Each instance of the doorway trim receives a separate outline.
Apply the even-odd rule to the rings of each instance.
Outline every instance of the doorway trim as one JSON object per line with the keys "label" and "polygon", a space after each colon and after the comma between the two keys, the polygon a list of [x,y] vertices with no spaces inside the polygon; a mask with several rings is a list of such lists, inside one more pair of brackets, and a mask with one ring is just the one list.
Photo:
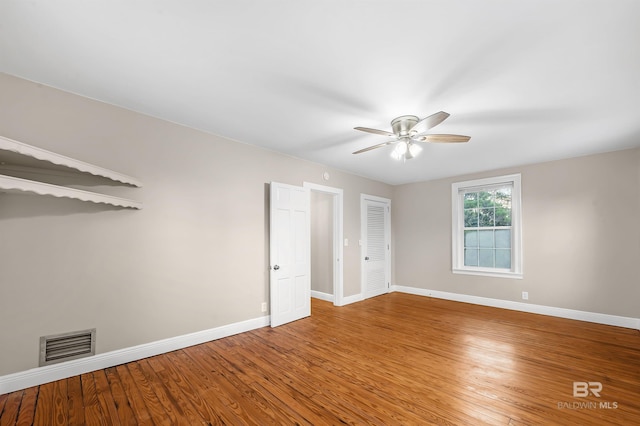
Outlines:
{"label": "doorway trim", "polygon": [[343,306],[343,279],[344,273],[343,243],[343,190],[341,189],[307,182],[303,182],[303,187],[308,188],[312,191],[320,192],[331,195],[333,199],[333,297],[333,304],[336,306]]}

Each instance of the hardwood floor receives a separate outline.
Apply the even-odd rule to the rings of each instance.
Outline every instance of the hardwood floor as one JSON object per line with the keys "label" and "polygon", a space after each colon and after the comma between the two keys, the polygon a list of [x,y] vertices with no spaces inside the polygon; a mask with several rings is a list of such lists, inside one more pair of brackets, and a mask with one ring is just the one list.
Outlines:
{"label": "hardwood floor", "polygon": [[[125,425],[280,424],[465,425],[533,425],[546,424],[571,425],[640,424],[640,331],[396,293],[339,308],[317,299],[312,301],[312,317],[273,329],[268,327],[162,355],[0,396],[0,425]],[[573,397],[573,382],[601,382],[600,396]],[[578,395],[585,390],[578,384]],[[595,392],[599,385],[590,384]]]}

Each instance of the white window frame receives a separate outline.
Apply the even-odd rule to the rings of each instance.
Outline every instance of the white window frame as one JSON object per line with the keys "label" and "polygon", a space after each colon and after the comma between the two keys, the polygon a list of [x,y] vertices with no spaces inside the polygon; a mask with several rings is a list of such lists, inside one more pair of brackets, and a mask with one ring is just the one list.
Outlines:
{"label": "white window frame", "polygon": [[[523,279],[522,245],[522,220],[521,197],[521,174],[516,174],[452,183],[452,273],[463,274]],[[464,266],[464,204],[463,195],[465,191],[476,189],[480,190],[484,187],[500,185],[503,184],[512,185],[512,257],[511,270],[495,268]]]}

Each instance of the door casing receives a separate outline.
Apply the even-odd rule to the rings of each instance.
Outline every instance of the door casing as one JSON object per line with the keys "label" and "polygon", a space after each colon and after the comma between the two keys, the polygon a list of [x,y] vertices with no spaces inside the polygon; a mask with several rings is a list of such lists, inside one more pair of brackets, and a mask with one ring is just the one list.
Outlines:
{"label": "door casing", "polygon": [[343,280],[344,274],[343,261],[343,190],[339,188],[335,188],[307,182],[303,182],[303,187],[307,188],[312,191],[322,192],[331,195],[333,199],[333,294],[334,298],[333,302],[335,306],[342,306],[344,297]]}

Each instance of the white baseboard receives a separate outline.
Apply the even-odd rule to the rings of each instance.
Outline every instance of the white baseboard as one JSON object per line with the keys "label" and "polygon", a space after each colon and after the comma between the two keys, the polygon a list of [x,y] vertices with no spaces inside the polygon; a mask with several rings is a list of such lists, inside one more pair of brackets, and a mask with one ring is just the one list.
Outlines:
{"label": "white baseboard", "polygon": [[605,314],[582,311],[569,309],[511,301],[454,293],[418,288],[394,285],[391,290],[400,292],[430,297],[487,306],[507,309],[525,312],[565,318],[628,328],[635,329],[640,329],[640,318],[625,317]]}
{"label": "white baseboard", "polygon": [[270,316],[264,316],[258,318],[162,340],[88,357],[47,366],[35,368],[26,371],[0,376],[0,395],[58,380],[134,361],[233,335],[270,325]]}
{"label": "white baseboard", "polygon": [[342,306],[358,302],[364,300],[361,294],[355,294],[355,295],[343,297],[341,306]]}
{"label": "white baseboard", "polygon": [[330,302],[334,302],[334,295],[322,292],[311,290],[311,297]]}
{"label": "white baseboard", "polygon": [[[130,362],[214,340],[270,325],[270,316],[258,318],[211,329],[100,354],[90,357],[32,369],[3,376],[0,376],[0,395],[58,380]],[[410,287],[394,285],[390,290],[405,293],[507,309],[597,323],[635,329],[640,329],[640,318],[633,318],[525,303]],[[342,298],[342,306],[363,300],[361,293]],[[333,296],[325,293],[312,294],[313,297],[321,298],[329,296],[333,302]]]}

